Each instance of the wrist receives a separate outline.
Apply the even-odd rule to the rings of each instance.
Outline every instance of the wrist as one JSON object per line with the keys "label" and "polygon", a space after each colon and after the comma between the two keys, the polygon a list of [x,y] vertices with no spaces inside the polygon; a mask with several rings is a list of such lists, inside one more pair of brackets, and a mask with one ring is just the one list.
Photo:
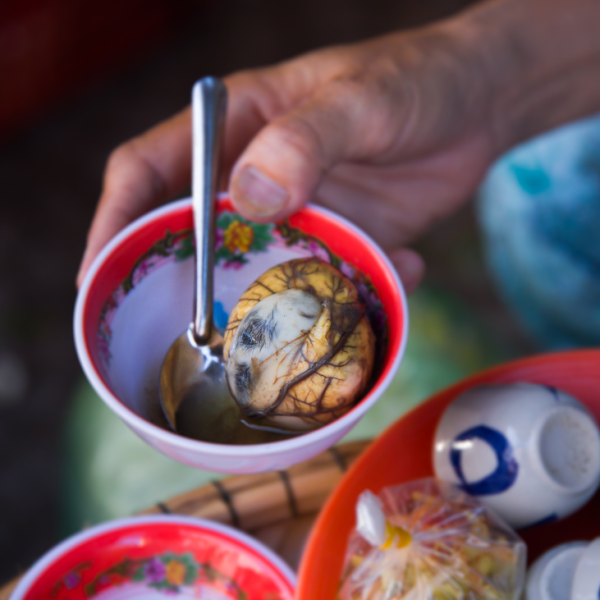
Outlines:
{"label": "wrist", "polygon": [[498,152],[502,152],[522,141],[567,122],[586,116],[600,109],[600,78],[597,73],[600,60],[600,7],[592,0],[494,0],[483,4],[460,15],[456,18],[461,27],[469,30],[473,53],[480,72],[489,90],[487,111],[488,124]]}

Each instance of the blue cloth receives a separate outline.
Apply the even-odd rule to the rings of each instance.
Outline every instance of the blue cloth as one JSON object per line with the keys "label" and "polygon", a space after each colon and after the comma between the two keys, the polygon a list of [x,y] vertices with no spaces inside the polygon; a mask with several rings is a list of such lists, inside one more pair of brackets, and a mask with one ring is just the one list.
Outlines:
{"label": "blue cloth", "polygon": [[479,212],[488,264],[501,293],[534,338],[546,349],[600,345],[600,115],[560,128],[518,147],[500,159],[489,173],[479,193]]}

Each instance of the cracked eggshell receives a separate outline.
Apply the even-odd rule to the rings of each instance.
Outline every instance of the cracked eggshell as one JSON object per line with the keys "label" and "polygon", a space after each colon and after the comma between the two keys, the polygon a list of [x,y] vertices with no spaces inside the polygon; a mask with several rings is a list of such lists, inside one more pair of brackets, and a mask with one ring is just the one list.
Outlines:
{"label": "cracked eggshell", "polygon": [[292,260],[272,268],[256,280],[241,297],[231,313],[225,335],[224,350],[229,387],[238,404],[248,416],[265,417],[276,424],[293,429],[313,429],[331,421],[348,411],[367,388],[373,370],[375,338],[365,312],[366,308],[353,282],[332,266],[318,258]]}

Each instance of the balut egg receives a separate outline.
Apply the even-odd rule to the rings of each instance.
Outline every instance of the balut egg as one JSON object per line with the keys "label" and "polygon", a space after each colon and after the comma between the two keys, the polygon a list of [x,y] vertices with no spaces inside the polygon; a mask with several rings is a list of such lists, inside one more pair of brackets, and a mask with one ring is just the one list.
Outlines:
{"label": "balut egg", "polygon": [[332,266],[316,257],[290,261],[273,267],[256,280],[241,297],[231,313],[224,337],[224,351],[228,384],[231,392],[244,414],[251,417],[262,417],[279,426],[299,430],[316,428],[333,420],[348,411],[366,390],[372,374],[375,350],[375,337],[366,314],[366,308],[353,282]]}

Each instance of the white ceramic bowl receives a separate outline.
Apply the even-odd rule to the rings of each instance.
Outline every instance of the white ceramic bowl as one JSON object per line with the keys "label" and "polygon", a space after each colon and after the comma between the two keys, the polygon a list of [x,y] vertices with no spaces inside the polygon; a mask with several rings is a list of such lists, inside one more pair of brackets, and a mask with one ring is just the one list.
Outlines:
{"label": "white ceramic bowl", "polygon": [[573,397],[553,388],[525,383],[488,386],[470,389],[454,400],[441,417],[435,435],[433,460],[436,476],[457,485],[489,506],[514,527],[521,528],[555,520],[571,514],[591,498],[600,483],[600,433],[592,414]]}
{"label": "white ceramic bowl", "polygon": [[207,520],[170,515],[121,519],[93,527],[69,538],[52,549],[35,563],[20,581],[9,600],[37,600],[43,598],[58,600],[84,600],[93,597],[104,600],[162,600],[173,597],[181,599],[204,598],[208,600],[262,600],[269,597],[294,600],[295,574],[275,553],[253,538],[233,528]]}
{"label": "white ceramic bowl", "polygon": [[166,425],[158,400],[159,372],[166,353],[174,340],[186,329],[192,318],[193,289],[193,249],[190,242],[193,220],[190,200],[179,201],[154,211],[133,223],[112,240],[94,261],[79,291],[74,318],[76,349],[85,374],[100,397],[135,432],[150,445],[176,460],[194,467],[227,473],[248,473],[284,469],[326,450],[347,433],[384,392],[399,366],[406,342],[408,318],[405,296],[397,275],[383,252],[358,228],[333,213],[317,207],[306,207],[280,225],[256,225],[238,216],[227,199],[220,199],[217,208],[217,240],[215,282],[215,320],[217,328],[225,326],[229,314],[240,296],[255,279],[272,266],[295,258],[317,256],[333,264],[354,280],[367,305],[378,341],[377,377],[367,395],[348,413],[320,429],[283,441],[242,446],[201,442],[173,433]]}
{"label": "white ceramic bowl", "polygon": [[576,568],[585,548],[588,546],[588,542],[577,541],[561,545],[551,549],[537,559],[528,572],[526,587],[526,600],[569,600],[572,588]]}
{"label": "white ceramic bowl", "polygon": [[571,590],[570,600],[598,600],[600,597],[600,538],[596,538],[583,551],[576,567]]}

